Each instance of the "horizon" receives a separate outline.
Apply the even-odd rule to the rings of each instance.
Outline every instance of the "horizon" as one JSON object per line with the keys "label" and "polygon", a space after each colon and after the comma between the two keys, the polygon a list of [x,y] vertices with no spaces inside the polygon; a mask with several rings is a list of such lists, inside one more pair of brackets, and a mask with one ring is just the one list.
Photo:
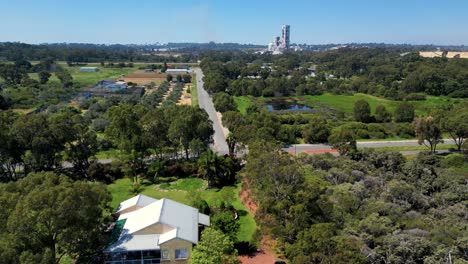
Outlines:
{"label": "horizon", "polygon": [[140,45],[162,43],[230,43],[260,45],[266,46],[273,38],[281,34],[281,25],[286,24],[291,25],[291,43],[313,45],[348,44],[361,44],[372,43],[394,45],[416,45],[457,46],[468,45],[468,34],[461,34],[468,20],[464,13],[468,8],[468,3],[458,0],[448,0],[442,7],[434,0],[424,1],[420,0],[410,1],[396,0],[389,3],[376,3],[370,0],[359,0],[352,3],[342,0],[327,1],[321,0],[312,1],[296,0],[281,4],[273,4],[266,1],[249,2],[245,0],[218,3],[214,1],[181,0],[169,3],[157,1],[141,0],[137,4],[120,2],[116,3],[108,0],[96,2],[85,0],[74,3],[52,0],[39,1],[21,0],[0,3],[0,7],[4,12],[4,20],[16,23],[0,23],[0,42],[18,42],[32,44],[45,44],[68,43]]}

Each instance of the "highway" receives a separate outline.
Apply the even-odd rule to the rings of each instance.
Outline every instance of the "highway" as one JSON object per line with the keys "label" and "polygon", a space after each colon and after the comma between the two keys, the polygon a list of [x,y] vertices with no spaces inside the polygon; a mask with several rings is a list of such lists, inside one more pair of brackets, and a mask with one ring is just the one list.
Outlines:
{"label": "highway", "polygon": [[198,94],[199,104],[200,108],[204,109],[208,113],[209,117],[213,123],[214,134],[213,137],[213,142],[210,146],[213,151],[221,155],[229,154],[229,150],[226,141],[226,136],[224,131],[227,131],[227,129],[222,127],[221,121],[215,110],[212,99],[203,86],[203,73],[200,68],[193,68],[192,70],[195,72],[196,76]]}

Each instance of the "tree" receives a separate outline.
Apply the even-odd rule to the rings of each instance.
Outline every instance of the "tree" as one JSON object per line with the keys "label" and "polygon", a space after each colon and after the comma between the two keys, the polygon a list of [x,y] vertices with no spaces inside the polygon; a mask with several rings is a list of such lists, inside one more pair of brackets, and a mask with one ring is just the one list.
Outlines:
{"label": "tree", "polygon": [[106,117],[110,122],[109,126],[106,128],[105,133],[106,137],[111,140],[114,144],[127,153],[125,158],[127,175],[132,176],[135,182],[136,180],[137,174],[142,172],[145,165],[143,161],[145,149],[142,138],[142,129],[139,120],[145,113],[147,109],[140,105],[133,106],[128,104],[123,104],[121,105],[111,107],[106,113]]}
{"label": "tree", "polygon": [[185,74],[181,77],[183,78],[183,82],[186,83],[191,83],[192,81],[192,76],[189,74]]}
{"label": "tree", "polygon": [[239,264],[240,262],[237,258],[237,250],[234,249],[234,245],[227,235],[224,234],[220,231],[213,228],[208,228],[203,231],[201,235],[201,239],[194,249],[193,249],[191,258],[189,261],[190,264],[211,264],[215,263],[232,264]]}
{"label": "tree", "polygon": [[48,81],[51,76],[51,74],[47,71],[42,71],[38,73],[39,77],[39,80],[40,84],[44,84],[48,82]]}
{"label": "tree", "polygon": [[382,123],[390,122],[392,120],[392,116],[390,112],[389,113],[384,105],[377,105],[376,109],[375,118],[377,122]]}
{"label": "tree", "polygon": [[13,134],[12,128],[13,124],[18,117],[17,115],[10,111],[0,111],[0,181],[8,181],[15,180],[18,176],[17,165],[21,164],[21,155],[23,154],[23,150],[17,143]]}
{"label": "tree", "polygon": [[401,102],[401,103],[397,105],[395,111],[394,115],[396,123],[397,122],[413,122],[415,116],[415,112],[414,107],[413,105],[407,102]]}
{"label": "tree", "polygon": [[309,143],[322,143],[327,142],[330,132],[326,121],[323,117],[317,116],[313,116],[309,123],[307,124],[302,132],[303,137],[306,142]]}
{"label": "tree", "polygon": [[183,75],[178,74],[176,77],[177,82],[182,82],[183,81],[182,76]]}
{"label": "tree", "polygon": [[230,211],[222,211],[217,213],[211,217],[211,223],[212,227],[221,231],[226,235],[233,241],[237,241],[237,234],[240,227],[240,225],[238,221],[234,218],[234,212]]}
{"label": "tree", "polygon": [[173,80],[173,76],[171,74],[167,74],[166,79],[169,83],[170,82]]}
{"label": "tree", "polygon": [[55,74],[62,84],[64,88],[68,88],[72,86],[73,84],[73,78],[69,72],[67,71],[57,71],[59,72],[55,72]]}
{"label": "tree", "polygon": [[223,113],[229,111],[235,111],[237,110],[237,106],[233,98],[228,94],[224,92],[218,92],[220,93],[216,93],[213,97],[213,102],[215,107],[217,111]]}
{"label": "tree", "polygon": [[418,141],[419,145],[425,144],[427,147],[426,142],[428,142],[431,152],[435,153],[437,144],[443,142],[442,137],[442,132],[439,125],[435,121],[432,116],[429,116],[425,118],[420,118],[416,119],[414,123],[415,131]]}
{"label": "tree", "polygon": [[357,101],[356,101],[354,105],[354,117],[356,121],[360,122],[367,123],[371,122],[371,112],[369,103],[366,101],[361,99]]}
{"label": "tree", "polygon": [[48,259],[47,263],[59,263],[65,254],[72,258],[84,257],[99,253],[102,240],[102,234],[101,225],[105,223],[105,219],[107,204],[111,199],[110,195],[104,185],[79,181],[73,182],[65,176],[59,176],[50,172],[40,172],[42,173],[31,174],[26,177],[8,185],[0,185],[0,200],[9,202],[2,203],[1,213],[9,212],[0,223],[0,252],[16,252],[9,260],[1,259],[9,263],[18,263],[22,260],[29,259],[34,263],[39,259]]}
{"label": "tree", "polygon": [[189,159],[190,142],[197,138],[206,145],[212,141],[212,136],[214,133],[211,122],[205,110],[188,106],[180,106],[174,105],[167,110],[167,115],[170,117],[176,117],[170,123],[167,134],[170,141],[177,147],[181,146],[183,148],[186,155],[186,159]]}
{"label": "tree", "polygon": [[336,149],[337,149],[340,154],[343,155],[349,154],[354,152],[357,150],[356,135],[351,131],[342,127],[336,127],[332,132],[328,139],[329,143]]}
{"label": "tree", "polygon": [[462,108],[452,110],[452,111],[446,114],[448,115],[444,117],[443,124],[443,128],[445,132],[449,133],[451,137],[454,141],[457,146],[457,149],[460,151],[464,141],[468,136],[468,109],[466,106],[460,107]]}
{"label": "tree", "polygon": [[26,70],[22,67],[17,67],[16,65],[12,64],[0,64],[0,76],[4,79],[7,84],[19,84],[24,77],[28,75],[27,74]]}

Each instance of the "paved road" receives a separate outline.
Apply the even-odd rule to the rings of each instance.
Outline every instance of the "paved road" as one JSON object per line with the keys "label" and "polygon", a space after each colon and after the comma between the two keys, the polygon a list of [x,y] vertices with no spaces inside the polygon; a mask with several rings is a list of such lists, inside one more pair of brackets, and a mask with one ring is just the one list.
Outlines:
{"label": "paved road", "polygon": [[203,73],[200,68],[193,68],[194,72],[196,73],[196,77],[198,94],[199,104],[200,108],[205,109],[213,123],[214,134],[213,137],[214,143],[209,147],[213,148],[211,149],[221,155],[229,154],[228,146],[225,140],[226,136],[223,131],[223,127],[222,126],[221,121],[218,117],[215,110],[212,99],[206,91],[203,86]]}
{"label": "paved road", "polygon": [[[328,152],[332,153],[336,153],[336,150],[332,149],[331,145],[323,144],[294,144],[284,148],[285,151],[296,154],[304,152],[307,153],[324,153]],[[368,148],[391,147],[419,146],[417,140],[399,140],[397,141],[365,141],[357,142],[357,148]],[[439,145],[450,144],[455,144],[453,139],[444,139],[444,143],[440,143]],[[404,154],[410,154],[417,153],[420,151],[400,151]],[[448,151],[439,151],[442,153]]]}

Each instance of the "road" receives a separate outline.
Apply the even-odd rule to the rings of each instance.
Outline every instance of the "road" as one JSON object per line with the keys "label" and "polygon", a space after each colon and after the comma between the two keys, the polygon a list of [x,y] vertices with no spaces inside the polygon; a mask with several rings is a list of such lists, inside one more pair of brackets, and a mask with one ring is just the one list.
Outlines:
{"label": "road", "polygon": [[[293,154],[306,153],[324,153],[328,152],[332,153],[336,153],[336,150],[332,149],[331,145],[323,144],[294,144],[286,147],[283,149],[286,151]],[[357,148],[370,148],[393,147],[420,146],[416,140],[398,140],[396,141],[365,141],[357,142]],[[451,144],[455,144],[453,139],[444,139],[444,143],[440,143],[439,145]],[[404,154],[410,154],[417,153],[420,151],[400,151]],[[442,150],[437,152],[443,153],[448,151]]]}
{"label": "road", "polygon": [[197,87],[198,93],[199,104],[200,108],[204,109],[208,113],[209,117],[213,123],[214,134],[213,137],[213,144],[210,146],[213,151],[221,155],[229,154],[229,150],[226,141],[226,136],[223,130],[228,130],[222,127],[221,121],[215,110],[212,99],[203,86],[203,73],[200,68],[193,68],[193,70],[196,74]]}

